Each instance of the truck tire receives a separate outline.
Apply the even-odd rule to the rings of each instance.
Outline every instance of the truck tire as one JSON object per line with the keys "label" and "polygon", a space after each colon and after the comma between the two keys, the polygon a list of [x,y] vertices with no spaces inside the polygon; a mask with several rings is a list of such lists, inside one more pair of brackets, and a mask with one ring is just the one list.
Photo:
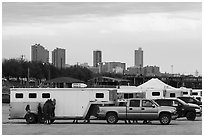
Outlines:
{"label": "truck tire", "polygon": [[106,117],[107,123],[112,124],[113,124],[117,123],[118,119],[117,115],[114,113],[108,113]]}
{"label": "truck tire", "polygon": [[159,120],[160,118],[160,123],[163,125],[168,125],[171,121],[171,115],[166,113],[162,114],[161,113]]}
{"label": "truck tire", "polygon": [[25,119],[26,117],[26,121],[28,124],[32,124],[37,122],[37,119],[35,114],[31,113],[27,114],[26,113]]}
{"label": "truck tire", "polygon": [[189,120],[194,121],[196,117],[196,113],[194,112],[187,112],[186,116],[187,120]]}

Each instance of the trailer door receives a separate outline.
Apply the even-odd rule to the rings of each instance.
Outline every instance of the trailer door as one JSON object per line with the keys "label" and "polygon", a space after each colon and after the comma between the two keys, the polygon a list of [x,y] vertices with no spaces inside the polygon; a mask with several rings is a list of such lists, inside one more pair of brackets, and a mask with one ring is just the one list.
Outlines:
{"label": "trailer door", "polygon": [[60,117],[75,117],[76,113],[76,108],[78,100],[77,99],[77,93],[74,91],[59,91],[61,90],[54,92],[53,95],[56,100],[55,112],[55,116]]}
{"label": "trailer door", "polygon": [[89,103],[89,92],[87,91],[81,90],[83,91],[79,91],[77,95],[77,105],[76,103],[77,107],[76,109],[77,111],[76,116],[79,117],[83,117],[85,112],[89,111],[87,110],[89,106],[88,107]]}

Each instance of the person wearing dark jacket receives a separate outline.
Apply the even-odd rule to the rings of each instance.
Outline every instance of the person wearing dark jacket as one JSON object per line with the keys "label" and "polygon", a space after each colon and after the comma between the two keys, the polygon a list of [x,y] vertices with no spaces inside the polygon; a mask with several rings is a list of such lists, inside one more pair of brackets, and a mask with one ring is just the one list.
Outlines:
{"label": "person wearing dark jacket", "polygon": [[38,122],[41,123],[43,122],[42,119],[43,121],[42,116],[43,116],[42,112],[41,103],[39,103],[38,106]]}
{"label": "person wearing dark jacket", "polygon": [[[28,117],[30,113],[30,105],[28,104],[25,109],[26,111],[26,119],[28,119]],[[27,120],[27,124],[29,123]]]}

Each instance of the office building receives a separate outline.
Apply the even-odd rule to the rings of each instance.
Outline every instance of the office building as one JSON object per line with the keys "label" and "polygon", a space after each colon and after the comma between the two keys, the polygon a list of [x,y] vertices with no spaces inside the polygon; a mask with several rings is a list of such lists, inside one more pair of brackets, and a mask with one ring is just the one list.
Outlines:
{"label": "office building", "polygon": [[118,73],[123,74],[124,71],[126,67],[126,64],[125,63],[117,62],[103,62],[99,63],[99,73]]}
{"label": "office building", "polygon": [[133,75],[140,76],[138,75],[149,76],[160,76],[161,75],[160,70],[161,69],[157,66],[146,66],[142,68],[134,67],[128,67],[126,71],[125,72],[126,75]]}
{"label": "office building", "polygon": [[140,68],[144,67],[143,66],[143,52],[142,48],[137,49],[139,50],[135,50],[135,67]]}
{"label": "office building", "polygon": [[99,50],[95,50],[97,51],[93,51],[93,65],[94,67],[98,67],[99,63],[102,62],[102,52]]}
{"label": "office building", "polygon": [[52,62],[54,66],[60,69],[65,68],[65,49],[57,48],[53,50],[52,53]]}
{"label": "office building", "polygon": [[35,61],[44,63],[48,63],[49,61],[49,51],[39,44],[34,44],[36,45],[32,45],[31,48],[31,61]]}
{"label": "office building", "polygon": [[143,75],[146,76],[159,76],[160,74],[160,68],[157,66],[145,66],[143,69]]}

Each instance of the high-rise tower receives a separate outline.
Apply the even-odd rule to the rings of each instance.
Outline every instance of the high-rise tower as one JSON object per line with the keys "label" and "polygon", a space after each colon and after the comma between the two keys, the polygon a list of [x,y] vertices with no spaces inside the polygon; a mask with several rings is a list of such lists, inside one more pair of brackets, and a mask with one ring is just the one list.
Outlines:
{"label": "high-rise tower", "polygon": [[102,52],[99,50],[95,50],[97,51],[93,51],[93,65],[94,67],[98,67],[98,63],[102,62]]}
{"label": "high-rise tower", "polygon": [[49,51],[39,44],[34,44],[36,45],[32,45],[31,48],[31,61],[36,61],[44,63],[48,63],[49,61]]}
{"label": "high-rise tower", "polygon": [[143,66],[143,51],[141,47],[137,50],[135,50],[135,67],[142,68]]}
{"label": "high-rise tower", "polygon": [[60,69],[65,68],[65,49],[57,48],[53,50],[52,53],[52,62],[54,66]]}

